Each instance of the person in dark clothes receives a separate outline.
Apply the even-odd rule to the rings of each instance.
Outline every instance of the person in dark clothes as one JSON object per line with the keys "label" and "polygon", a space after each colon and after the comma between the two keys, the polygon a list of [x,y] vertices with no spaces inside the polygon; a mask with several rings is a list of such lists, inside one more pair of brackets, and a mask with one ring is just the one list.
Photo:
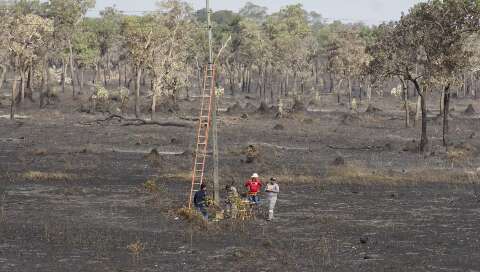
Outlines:
{"label": "person in dark clothes", "polygon": [[205,220],[208,220],[207,200],[207,197],[206,184],[202,183],[201,186],[200,190],[195,193],[194,198],[194,205],[198,211],[202,214]]}

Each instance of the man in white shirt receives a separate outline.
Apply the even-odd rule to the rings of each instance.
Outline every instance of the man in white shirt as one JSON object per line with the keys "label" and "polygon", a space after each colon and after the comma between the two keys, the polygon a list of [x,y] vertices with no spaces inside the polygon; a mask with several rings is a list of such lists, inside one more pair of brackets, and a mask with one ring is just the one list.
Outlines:
{"label": "man in white shirt", "polygon": [[269,208],[267,221],[269,221],[273,220],[274,209],[276,204],[278,193],[279,195],[279,186],[277,183],[277,179],[273,177],[272,177],[265,187],[265,191],[268,204],[268,210]]}

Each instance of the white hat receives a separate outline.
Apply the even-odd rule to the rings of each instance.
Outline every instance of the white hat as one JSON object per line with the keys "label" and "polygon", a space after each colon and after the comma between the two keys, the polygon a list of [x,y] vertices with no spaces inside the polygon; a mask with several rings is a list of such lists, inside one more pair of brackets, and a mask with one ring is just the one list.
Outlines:
{"label": "white hat", "polygon": [[252,173],[254,174],[250,177],[254,178],[258,178],[260,176],[256,173]]}

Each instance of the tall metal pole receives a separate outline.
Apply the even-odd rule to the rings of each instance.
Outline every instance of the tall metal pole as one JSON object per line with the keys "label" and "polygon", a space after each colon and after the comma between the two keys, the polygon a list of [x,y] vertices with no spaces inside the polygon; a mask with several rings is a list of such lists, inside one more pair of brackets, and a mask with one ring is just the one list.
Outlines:
{"label": "tall metal pole", "polygon": [[[212,130],[213,152],[213,177],[214,201],[218,204],[220,201],[220,197],[219,193],[220,189],[219,180],[219,162],[218,141],[217,134],[218,130],[217,117],[217,105],[218,105],[215,87],[215,81],[213,86],[214,90],[212,100]],[[208,63],[210,70],[215,68],[213,63],[212,40],[212,32],[211,15],[210,0],[206,0],[207,20],[208,35],[209,47],[209,63]]]}
{"label": "tall metal pole", "polygon": [[212,65],[213,63],[212,41],[212,30],[211,17],[210,0],[206,0],[207,21],[208,36],[209,46],[209,65]]}

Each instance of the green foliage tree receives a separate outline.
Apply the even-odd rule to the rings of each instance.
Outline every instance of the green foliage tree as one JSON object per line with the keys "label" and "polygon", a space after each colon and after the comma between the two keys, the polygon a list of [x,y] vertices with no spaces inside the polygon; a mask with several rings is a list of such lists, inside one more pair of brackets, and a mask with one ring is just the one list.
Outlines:
{"label": "green foliage tree", "polygon": [[121,33],[125,41],[125,45],[127,49],[136,73],[135,88],[135,109],[134,109],[136,117],[140,117],[140,84],[142,74],[142,70],[151,65],[151,56],[153,55],[154,45],[154,29],[156,26],[153,15],[148,16],[125,16],[123,19],[121,29]]}
{"label": "green foliage tree", "polygon": [[64,48],[68,49],[70,69],[72,81],[72,94],[74,97],[76,93],[75,84],[74,54],[72,41],[74,35],[78,30],[78,28],[82,21],[88,9],[95,6],[95,0],[50,0],[48,10],[48,15],[53,18],[55,30],[55,37],[64,44],[60,45]]}
{"label": "green foliage tree", "polygon": [[[374,57],[371,67],[371,72],[384,78],[387,77],[396,76],[403,80],[412,82],[421,99],[422,123],[422,130],[420,146],[421,152],[426,149],[428,142],[427,133],[426,102],[428,89],[440,85],[446,94],[448,104],[450,86],[454,83],[457,73],[468,61],[468,54],[461,49],[469,33],[478,29],[478,3],[473,1],[447,0],[449,1],[431,1],[419,4],[412,8],[408,14],[403,16],[398,22],[381,25],[378,30],[378,40],[369,48]],[[444,133],[447,127],[449,123],[444,123]],[[445,114],[448,115],[448,105],[447,105]],[[443,119],[448,121],[447,116]]]}
{"label": "green foliage tree", "polygon": [[157,25],[155,38],[153,41],[152,63],[150,68],[154,77],[153,93],[152,98],[152,106],[151,110],[153,119],[156,108],[157,97],[169,99],[176,104],[177,91],[185,84],[183,80],[185,71],[187,69],[188,51],[192,45],[191,32],[194,26],[190,20],[191,8],[186,3],[174,0],[169,0],[160,3],[160,12],[156,17]]}
{"label": "green foliage tree", "polygon": [[300,4],[288,6],[268,17],[264,27],[267,36],[272,46],[272,58],[266,58],[266,62],[263,66],[263,71],[264,83],[268,78],[268,70],[269,66],[281,67],[285,74],[286,95],[288,95],[288,87],[289,89],[288,76],[293,75],[293,86],[292,88],[294,97],[298,94],[298,79],[300,79],[301,90],[303,95],[305,83],[305,76],[308,72],[307,57],[308,56],[307,45],[311,34],[311,30],[308,21],[308,17],[306,12]]}
{"label": "green foliage tree", "polygon": [[30,67],[42,57],[43,49],[47,44],[50,36],[53,31],[53,22],[49,19],[32,14],[22,15],[21,14],[5,18],[7,20],[6,29],[6,41],[4,41],[9,51],[10,56],[13,60],[13,70],[14,75],[11,99],[11,119],[14,119],[15,111],[15,101],[17,97],[17,78],[21,78],[20,97],[20,101],[23,101],[25,95],[26,79],[26,70]]}

